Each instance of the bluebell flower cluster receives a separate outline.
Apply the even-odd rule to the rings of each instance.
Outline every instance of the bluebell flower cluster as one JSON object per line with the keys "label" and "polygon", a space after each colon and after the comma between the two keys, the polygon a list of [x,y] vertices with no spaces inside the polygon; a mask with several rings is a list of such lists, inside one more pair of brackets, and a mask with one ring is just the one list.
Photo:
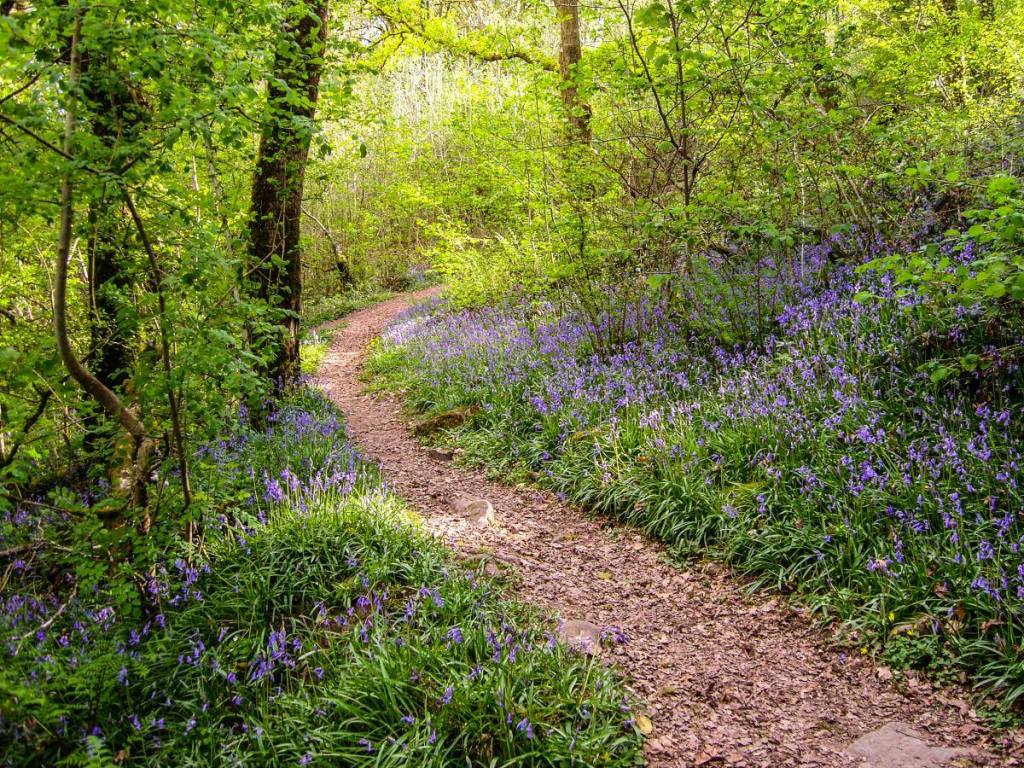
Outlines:
{"label": "bluebell flower cluster", "polygon": [[[13,566],[0,606],[0,645],[5,676],[33,693],[0,712],[0,764],[117,755],[120,764],[150,766],[201,762],[211,748],[220,762],[268,765],[373,765],[378,759],[426,762],[431,751],[461,756],[460,765],[488,754],[508,760],[531,753],[524,742],[545,739],[548,751],[610,756],[612,765],[634,765],[640,741],[619,708],[625,693],[608,671],[553,642],[529,613],[502,599],[495,583],[479,572],[458,567],[447,550],[417,530],[376,472],[360,460],[334,410],[321,396],[307,393],[273,413],[259,429],[242,421],[234,435],[201,448],[193,469],[197,492],[219,501],[206,509],[204,550],[182,546],[159,561],[130,587],[142,600],[134,607],[118,602],[114,579],[78,590],[73,574],[55,591],[49,569],[40,567],[33,550]],[[3,536],[22,536],[52,522],[52,510],[40,506],[38,513],[17,509],[6,516]],[[580,708],[603,713],[597,723],[580,715]]]}
{"label": "bluebell flower cluster", "polygon": [[[554,301],[455,311],[435,303],[407,311],[384,336],[383,353],[392,355],[414,402],[442,409],[478,405],[480,431],[464,430],[461,438],[470,455],[503,466],[524,466],[561,495],[620,515],[675,545],[720,549],[726,557],[767,582],[832,595],[844,591],[840,609],[877,640],[923,632],[969,664],[992,664],[992,678],[1011,688],[1004,673],[1024,679],[1016,662],[1024,629],[1024,528],[1021,491],[1024,387],[1012,329],[978,323],[979,312],[964,306],[948,317],[931,312],[924,297],[896,283],[892,274],[867,273],[836,262],[832,250],[851,247],[838,236],[811,249],[800,275],[758,283],[776,310],[760,343],[728,344],[686,315],[686,301],[647,300],[610,306],[595,314]],[[939,383],[929,377],[929,364],[975,352],[985,363]],[[889,246],[874,240],[858,243],[870,258],[889,252]],[[971,263],[973,253],[950,253],[952,268]]]}

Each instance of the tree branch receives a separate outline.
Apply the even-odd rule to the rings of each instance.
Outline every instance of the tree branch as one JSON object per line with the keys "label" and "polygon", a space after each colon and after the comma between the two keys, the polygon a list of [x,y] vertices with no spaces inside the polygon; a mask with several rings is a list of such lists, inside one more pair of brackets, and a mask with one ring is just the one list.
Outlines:
{"label": "tree branch", "polygon": [[52,394],[52,390],[44,390],[40,395],[40,399],[35,409],[29,416],[22,427],[21,436],[18,440],[13,443],[9,452],[4,456],[0,456],[0,469],[7,467],[12,463],[18,452],[23,445],[28,434],[45,412],[47,406]]}
{"label": "tree branch", "polygon": [[315,215],[305,206],[301,206],[301,212],[317,226],[327,239],[331,247],[335,262],[343,287],[349,287],[355,284],[348,261],[342,254],[340,246],[329,228]]}

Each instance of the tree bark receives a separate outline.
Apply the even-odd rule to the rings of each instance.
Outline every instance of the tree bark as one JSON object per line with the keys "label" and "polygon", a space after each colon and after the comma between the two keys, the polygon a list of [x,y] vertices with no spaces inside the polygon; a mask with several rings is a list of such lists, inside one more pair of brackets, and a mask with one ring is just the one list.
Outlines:
{"label": "tree bark", "polygon": [[[117,194],[111,193],[111,184],[104,184],[101,193],[89,201],[87,241],[91,347],[89,369],[103,384],[123,398],[130,380],[135,356],[133,352],[137,330],[134,307],[126,306],[126,297],[130,297],[138,277],[131,258],[129,223]],[[89,130],[111,159],[101,165],[115,178],[124,171],[125,153],[115,151],[131,145],[138,152],[138,135],[145,120],[144,110],[133,100],[130,88],[111,61],[106,51],[93,49],[81,51],[80,73],[82,105],[88,108]],[[102,428],[103,413],[86,417],[85,449],[90,453],[107,448]]]}
{"label": "tree bark", "polygon": [[251,198],[250,249],[257,295],[283,314],[281,332],[267,339],[271,359],[265,371],[279,389],[294,383],[299,375],[299,329],[302,288],[302,271],[300,241],[301,207],[305,172],[312,135],[326,40],[328,13],[328,0],[301,0],[289,7],[295,15],[287,22],[275,58],[273,76],[268,84],[267,111],[261,136]]}
{"label": "tree bark", "polygon": [[[71,345],[66,324],[66,300],[68,273],[68,259],[70,254],[73,222],[73,195],[72,172],[70,167],[63,172],[60,196],[60,217],[54,289],[54,329],[57,346],[62,360],[71,377],[113,417],[120,423],[132,440],[132,476],[127,479],[130,485],[133,506],[145,507],[145,490],[148,477],[150,459],[155,445],[141,420],[123,404],[120,398],[89,371],[78,358]],[[72,156],[76,116],[75,101],[79,83],[81,60],[79,49],[81,22],[81,12],[76,16],[72,35],[67,93],[71,94],[69,103],[65,108],[65,120],[62,150],[65,156]]]}
{"label": "tree bark", "polygon": [[582,144],[589,144],[591,140],[591,108],[579,95],[575,71],[581,60],[582,56],[578,8],[578,0],[554,0],[555,9],[559,18],[560,36],[559,68],[562,80],[561,87],[561,95],[570,129],[571,138],[576,142]]}

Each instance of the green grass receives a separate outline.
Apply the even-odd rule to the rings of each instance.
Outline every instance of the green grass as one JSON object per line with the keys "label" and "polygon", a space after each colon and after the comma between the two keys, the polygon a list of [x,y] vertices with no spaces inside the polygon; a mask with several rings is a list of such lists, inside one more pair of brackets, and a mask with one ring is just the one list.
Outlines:
{"label": "green grass", "polygon": [[[484,575],[482,562],[458,562],[448,548],[426,535],[406,506],[383,487],[377,472],[361,464],[346,440],[336,412],[320,395],[304,393],[276,414],[265,432],[241,426],[229,440],[209,448],[196,468],[197,502],[221,513],[206,516],[205,545],[170,558],[150,576],[146,614],[139,622],[100,610],[108,605],[104,591],[80,597],[44,634],[4,660],[0,686],[0,762],[5,765],[257,766],[627,766],[640,764],[642,739],[632,721],[630,700],[616,672],[553,641],[554,622],[505,595],[504,584]],[[8,650],[26,629],[0,622]],[[15,590],[45,589],[45,584],[28,576]]]}
{"label": "green grass", "polygon": [[320,297],[307,303],[303,310],[302,322],[305,327],[313,327],[340,318],[347,314],[387,299],[394,295],[393,292],[374,286],[362,286],[351,290]]}
{"label": "green grass", "polygon": [[313,331],[304,337],[300,345],[300,364],[302,373],[308,375],[314,374],[322,363],[328,351],[332,334],[328,332]]}
{"label": "green grass", "polygon": [[[969,679],[1010,706],[1024,700],[1022,597],[1024,593],[1024,531],[1020,522],[1019,460],[1020,384],[1016,362],[1000,373],[936,385],[917,368],[932,353],[915,340],[928,337],[915,323],[917,317],[891,307],[864,309],[847,297],[832,297],[836,310],[822,311],[823,320],[783,338],[776,352],[733,367],[720,366],[699,340],[654,332],[615,363],[595,354],[573,320],[515,307],[456,313],[441,309],[407,314],[376,346],[368,367],[375,387],[401,391],[412,409],[428,416],[456,410],[474,413],[462,426],[430,436],[461,448],[462,459],[507,480],[534,482],[596,512],[615,517],[668,544],[679,557],[713,557],[725,561],[753,587],[794,594],[823,621],[837,621],[848,643],[893,665],[926,668],[937,681]],[[656,392],[641,404],[623,394],[627,386]],[[927,328],[936,339],[958,330]],[[984,343],[971,336],[962,346]]]}

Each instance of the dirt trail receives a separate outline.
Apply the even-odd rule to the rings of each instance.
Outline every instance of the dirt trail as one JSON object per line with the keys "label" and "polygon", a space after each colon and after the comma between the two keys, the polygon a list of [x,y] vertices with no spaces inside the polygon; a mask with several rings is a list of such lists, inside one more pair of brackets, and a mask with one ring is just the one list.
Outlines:
{"label": "dirt trail", "polygon": [[[889,672],[856,653],[847,655],[829,645],[827,636],[773,596],[744,597],[740,583],[717,564],[695,564],[684,571],[667,564],[663,548],[628,529],[592,517],[537,490],[491,483],[481,471],[457,467],[428,453],[414,439],[396,398],[366,395],[359,373],[368,345],[398,313],[430,291],[398,297],[351,315],[342,322],[319,372],[319,384],[345,414],[353,440],[421,514],[428,528],[468,553],[485,552],[516,571],[521,598],[555,610],[565,620],[583,620],[624,631],[629,642],[603,652],[629,675],[634,689],[646,702],[653,729],[646,746],[651,766],[764,766],[939,766],[946,757],[939,745],[971,752],[948,765],[1024,765],[1011,757],[996,757],[985,752],[986,736],[967,704],[950,691],[936,693],[912,678],[905,696],[885,680]],[[482,528],[466,522],[451,506],[459,493],[490,500],[496,511],[496,524]],[[899,737],[905,726],[888,727],[866,751],[876,754],[866,763],[847,751],[856,739],[894,722],[909,724],[937,749]],[[921,751],[925,761],[911,759],[913,750]]]}

